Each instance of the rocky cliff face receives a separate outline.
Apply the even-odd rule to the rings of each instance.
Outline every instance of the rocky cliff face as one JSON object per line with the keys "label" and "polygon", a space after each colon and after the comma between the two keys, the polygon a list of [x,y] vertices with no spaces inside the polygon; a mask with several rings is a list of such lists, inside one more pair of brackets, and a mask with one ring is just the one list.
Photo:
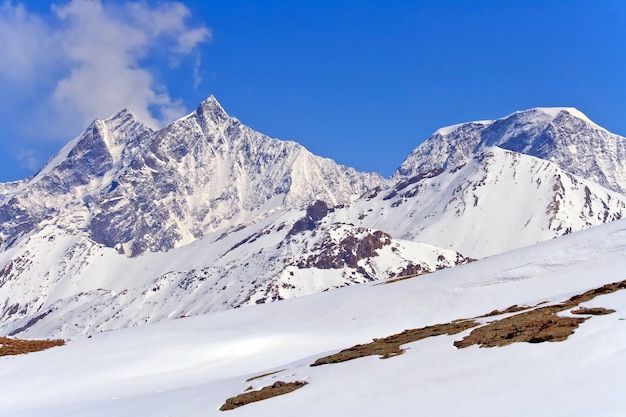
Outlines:
{"label": "rocky cliff face", "polygon": [[115,186],[117,178],[138,153],[145,149],[154,132],[138,121],[127,111],[123,110],[110,119],[94,121],[84,133],[70,142],[33,177],[4,188],[0,201],[0,248],[5,249],[23,237],[40,229],[47,224],[53,223],[66,230],[81,230],[89,227],[91,215],[89,208],[90,202]]}

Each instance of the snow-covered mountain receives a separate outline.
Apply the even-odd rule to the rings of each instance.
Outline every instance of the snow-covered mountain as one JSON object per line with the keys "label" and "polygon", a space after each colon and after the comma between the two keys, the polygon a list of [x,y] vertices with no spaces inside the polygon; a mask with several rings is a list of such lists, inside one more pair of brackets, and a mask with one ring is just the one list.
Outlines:
{"label": "snow-covered mountain", "polygon": [[417,273],[425,273],[470,262],[457,252],[411,241],[394,239],[386,233],[349,224],[331,221],[325,203],[317,202],[315,215],[310,207],[307,211],[287,210],[273,213],[259,222],[230,230],[210,233],[192,244],[163,253],[155,253],[129,258],[106,246],[96,243],[85,234],[74,234],[49,226],[0,255],[0,300],[5,300],[0,307],[0,334],[18,335],[22,337],[70,337],[193,315],[302,296],[348,285]]}
{"label": "snow-covered mountain", "polygon": [[0,243],[2,248],[8,248],[21,237],[42,229],[45,225],[52,224],[71,232],[86,230],[93,240],[131,256],[157,251],[165,251],[188,244],[208,232],[251,221],[274,210],[286,207],[303,208],[313,201],[322,200],[332,205],[350,202],[372,187],[384,182],[378,174],[361,173],[312,154],[295,142],[271,139],[241,124],[238,120],[227,115],[215,98],[210,97],[189,115],[154,133],[137,120],[127,111],[122,111],[108,120],[97,120],[80,136],[72,141],[31,179],[13,187],[5,186],[0,201]]}
{"label": "snow-covered mountain", "polygon": [[455,166],[437,169],[410,177],[400,177],[396,183],[380,190],[336,212],[335,216],[344,221],[352,221],[361,226],[385,231],[395,238],[429,243],[444,248],[451,248],[473,258],[481,258],[536,243],[569,233],[615,220],[626,216],[626,197],[564,171],[555,164],[542,159],[494,147],[485,148],[479,153]]}
{"label": "snow-covered mountain", "polygon": [[[93,335],[38,353],[0,358],[0,415],[25,417],[174,416],[291,416],[350,415],[369,416],[420,414],[445,417],[480,414],[485,417],[519,417],[533,415],[614,417],[623,416],[626,349],[626,220],[622,220],[466,265],[386,285],[363,284],[306,297]],[[429,331],[426,337],[401,344],[399,352],[381,361],[377,353],[340,363],[310,367],[319,360],[351,347],[367,347],[381,341],[394,341],[393,335],[419,335],[420,329]],[[293,392],[245,405],[233,411],[219,411],[229,398],[296,381],[307,383]],[[512,343],[496,348],[463,347],[482,329],[495,329],[492,337]],[[454,334],[437,333],[438,324],[473,326]],[[520,341],[512,332],[511,322],[530,334]],[[558,330],[564,339],[550,342],[552,331]],[[534,313],[546,312],[533,326]]]}
{"label": "snow-covered mountain", "polygon": [[[478,122],[441,129],[408,157],[391,179],[356,171],[315,156],[296,143],[270,139],[229,116],[212,96],[192,113],[157,132],[146,127],[125,110],[106,120],[98,120],[57,154],[31,179],[0,185],[0,333],[32,337],[69,337],[302,296],[358,283],[433,272],[622,218],[626,210],[626,196],[596,183],[620,181],[621,138],[607,132],[573,109],[533,109],[493,122]],[[579,171],[562,167],[566,159],[580,161]]]}
{"label": "snow-covered mountain", "polygon": [[485,148],[494,146],[540,158],[557,164],[562,170],[591,181],[622,194],[626,194],[626,138],[611,133],[594,123],[581,112],[573,108],[535,108],[529,110],[516,112],[504,118],[493,121],[483,121],[459,124],[440,129],[411,153],[394,174],[395,178],[410,177],[439,168],[454,168],[484,151]]}

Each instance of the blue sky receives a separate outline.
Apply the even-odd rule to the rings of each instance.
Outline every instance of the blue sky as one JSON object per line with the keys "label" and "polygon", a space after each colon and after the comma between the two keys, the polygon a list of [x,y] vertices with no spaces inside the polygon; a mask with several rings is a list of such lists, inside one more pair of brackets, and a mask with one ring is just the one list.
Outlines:
{"label": "blue sky", "polygon": [[67,142],[82,132],[95,117],[106,118],[125,106],[150,125],[161,126],[190,111],[209,95],[215,95],[227,112],[253,128],[272,137],[299,142],[314,153],[356,168],[390,175],[412,149],[439,127],[471,120],[494,119],[528,107],[573,106],[610,131],[626,136],[626,2],[620,0],[558,1],[366,1],[266,1],[226,0],[167,2],[86,1],[80,0],[50,2],[0,0],[0,44],[4,48],[0,63],[0,182],[28,177]]}

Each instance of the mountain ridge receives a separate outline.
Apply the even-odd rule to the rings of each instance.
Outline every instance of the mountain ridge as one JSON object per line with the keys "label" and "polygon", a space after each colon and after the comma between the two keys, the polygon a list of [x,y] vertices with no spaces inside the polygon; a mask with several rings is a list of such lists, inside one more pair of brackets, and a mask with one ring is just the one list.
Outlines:
{"label": "mountain ridge", "polygon": [[515,112],[503,118],[491,121],[468,122],[440,129],[424,142],[413,150],[394,173],[391,178],[409,177],[432,169],[457,166],[486,147],[495,146],[554,162],[562,169],[575,175],[589,179],[609,189],[624,194],[626,190],[626,138],[609,132],[593,122],[581,112],[572,108],[560,108],[536,108]]}
{"label": "mountain ridge", "polygon": [[[80,213],[80,225],[64,224],[69,229],[90,229],[95,240],[133,256],[149,251],[165,250],[190,242],[208,231],[252,220],[263,213],[285,206],[302,208],[315,199],[325,200],[332,204],[347,203],[384,180],[376,174],[359,173],[353,169],[341,166],[328,159],[316,157],[295,142],[275,140],[254,131],[228,115],[212,95],[193,112],[159,131],[153,131],[134,119],[130,112],[122,111],[108,119],[94,121],[84,133],[69,143],[31,179],[21,183],[3,197],[4,203],[0,209],[0,234],[5,246],[29,231],[38,229],[42,220],[41,213],[48,209],[50,218],[69,211]],[[152,202],[165,201],[169,198],[168,206],[149,207]],[[14,222],[18,216],[26,217],[27,221]],[[67,210],[67,199],[72,203]]]}

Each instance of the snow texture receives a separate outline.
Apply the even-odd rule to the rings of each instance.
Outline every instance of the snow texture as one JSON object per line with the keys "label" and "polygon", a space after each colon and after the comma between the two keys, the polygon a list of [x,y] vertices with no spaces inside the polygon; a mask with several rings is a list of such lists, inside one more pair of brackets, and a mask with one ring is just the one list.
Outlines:
{"label": "snow texture", "polygon": [[444,417],[478,413],[486,417],[542,415],[616,417],[624,414],[623,382],[626,377],[626,290],[597,297],[584,305],[615,309],[613,314],[589,318],[564,342],[515,344],[499,348],[455,348],[452,343],[469,333],[434,337],[403,346],[405,354],[383,360],[371,356],[339,364],[309,367],[316,359],[339,350],[408,329],[471,317],[513,305],[534,305],[541,302],[556,303],[593,288],[623,279],[626,268],[626,220],[622,220],[466,265],[387,285],[363,284],[292,300],[237,309],[78,338],[63,346],[27,355],[0,358],[0,416],[50,416],[221,416],[223,401],[249,388],[258,389],[278,381],[304,381],[309,383],[296,392],[247,405],[229,413],[244,416],[396,415],[419,414]]}

